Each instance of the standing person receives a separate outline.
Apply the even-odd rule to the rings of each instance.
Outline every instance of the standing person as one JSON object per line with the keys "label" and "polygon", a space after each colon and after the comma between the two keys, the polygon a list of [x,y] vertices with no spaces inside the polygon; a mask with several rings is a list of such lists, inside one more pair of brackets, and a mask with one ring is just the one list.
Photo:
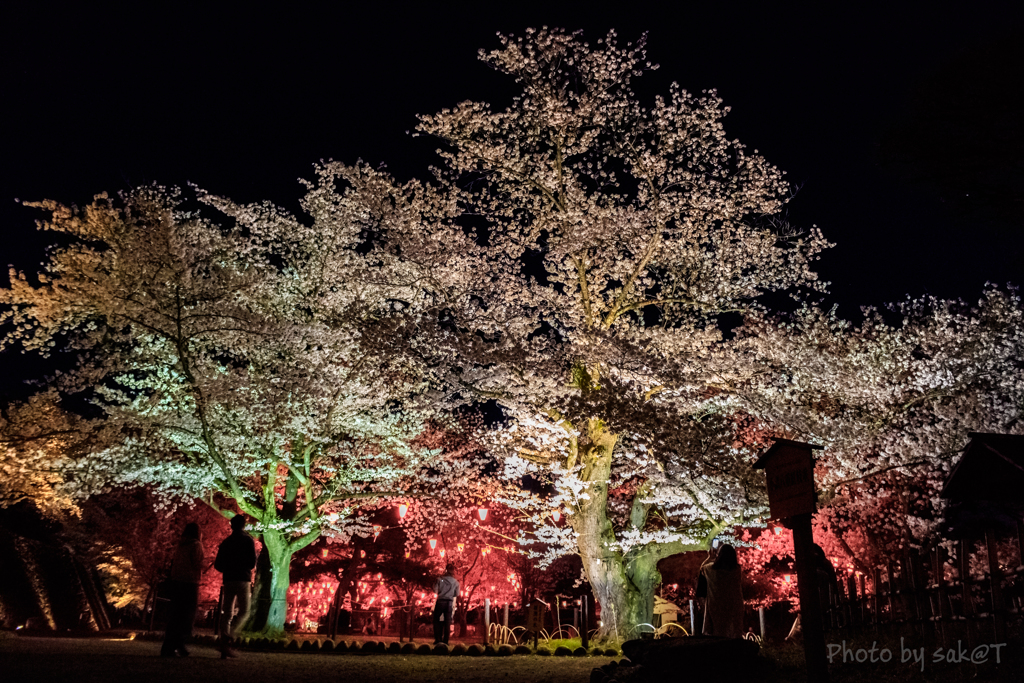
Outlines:
{"label": "standing person", "polygon": [[741,585],[742,574],[735,549],[727,543],[719,548],[717,557],[710,556],[701,569],[702,584],[706,587],[707,597],[703,628],[703,635],[742,638],[744,607]]}
{"label": "standing person", "polygon": [[162,657],[188,656],[189,652],[185,647],[185,641],[191,634],[198,606],[199,586],[201,582],[204,556],[201,538],[201,531],[197,523],[192,522],[185,526],[171,565],[170,577],[170,607],[161,654]]}
{"label": "standing person", "polygon": [[449,642],[454,605],[460,591],[460,583],[453,577],[454,565],[450,563],[446,565],[445,572],[437,581],[433,587],[437,597],[433,613],[434,644],[445,643]]}
{"label": "standing person", "polygon": [[[256,554],[254,541],[244,530],[246,522],[245,517],[239,513],[229,521],[233,532],[220,544],[214,566],[223,576],[223,611],[221,623],[220,642],[221,657],[225,659],[238,657],[236,653],[230,649],[230,641],[236,634],[248,615],[251,597],[250,591],[252,571],[256,564]],[[232,613],[236,607],[237,611],[232,620]]]}

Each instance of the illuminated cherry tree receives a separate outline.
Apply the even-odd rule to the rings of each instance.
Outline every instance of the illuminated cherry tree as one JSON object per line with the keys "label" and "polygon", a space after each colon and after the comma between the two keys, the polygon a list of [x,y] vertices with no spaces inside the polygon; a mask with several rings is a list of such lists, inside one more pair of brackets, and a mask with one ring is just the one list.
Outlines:
{"label": "illuminated cherry tree", "polygon": [[740,341],[759,367],[740,391],[748,408],[772,423],[779,432],[827,446],[816,473],[837,539],[852,538],[846,554],[865,563],[924,541],[936,531],[944,509],[940,489],[972,432],[1022,433],[1024,404],[1024,312],[1018,290],[989,287],[976,305],[930,298],[908,300],[892,308],[889,323],[880,312],[868,309],[860,326],[841,319],[834,312],[807,307],[788,319],[749,317]]}
{"label": "illuminated cherry tree", "polygon": [[[621,47],[613,33],[589,46],[579,34],[544,29],[501,38],[502,48],[480,56],[487,65],[513,78],[519,90],[506,109],[495,111],[486,103],[468,102],[421,119],[417,133],[438,138],[445,167],[437,172],[436,196],[421,190],[424,219],[391,231],[389,238],[437,312],[426,344],[415,349],[457,400],[497,400],[513,423],[494,446],[507,449],[509,479],[532,475],[550,487],[547,492],[510,495],[507,503],[534,515],[542,540],[579,554],[602,609],[602,637],[624,638],[651,621],[658,560],[676,552],[705,547],[712,536],[759,508],[747,498],[742,449],[733,448],[734,411],[714,388],[730,383],[734,369],[721,347],[717,315],[749,308],[755,298],[769,291],[820,287],[810,264],[827,244],[816,229],[801,233],[774,219],[789,195],[781,172],[725,134],[722,121],[728,110],[713,91],[694,96],[676,85],[645,107],[631,91],[633,80],[655,66],[646,61],[644,40]],[[539,524],[556,507],[567,517],[563,525]]]}
{"label": "illuminated cherry tree", "polygon": [[[366,253],[365,240],[387,204],[375,171],[335,166],[321,167],[304,200],[305,222],[269,204],[241,205],[199,192],[206,214],[176,190],[146,186],[115,200],[102,196],[81,210],[47,201],[37,205],[52,214],[42,227],[60,234],[68,246],[53,249],[36,285],[24,274],[12,273],[12,286],[0,294],[8,333],[1,343],[45,353],[56,347],[81,355],[78,367],[53,381],[59,394],[90,405],[91,416],[77,427],[104,436],[85,449],[59,454],[53,469],[61,471],[64,494],[85,495],[112,487],[148,485],[170,496],[204,500],[229,516],[236,509],[252,518],[269,559],[258,579],[256,627],[273,633],[283,627],[291,555],[326,533],[342,537],[370,531],[350,514],[358,505],[402,492],[407,481],[437,452],[413,442],[423,429],[422,378],[392,330],[393,300],[410,298],[380,277],[388,268]],[[230,219],[219,223],[207,217],[211,207]],[[444,464],[434,464],[433,482],[444,477]],[[44,424],[48,413],[40,408],[34,423]]]}

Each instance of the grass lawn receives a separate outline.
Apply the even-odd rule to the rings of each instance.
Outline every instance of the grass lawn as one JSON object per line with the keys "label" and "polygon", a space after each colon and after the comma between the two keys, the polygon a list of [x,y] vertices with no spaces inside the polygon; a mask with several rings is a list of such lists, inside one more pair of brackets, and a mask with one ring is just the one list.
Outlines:
{"label": "grass lawn", "polygon": [[374,683],[379,681],[453,683],[484,681],[535,683],[588,682],[591,669],[611,661],[608,657],[566,658],[530,656],[504,657],[460,657],[345,654],[341,655],[243,651],[237,660],[221,660],[213,647],[198,645],[190,647],[191,657],[178,659],[159,658],[160,643],[153,641],[22,637],[0,632],[0,679],[5,683],[64,681],[71,683],[109,683],[119,681],[138,683],[156,683],[186,681],[216,681],[220,683],[275,683],[343,681]]}
{"label": "grass lawn", "polygon": [[[58,638],[18,637],[9,632],[0,632],[0,681],[7,683],[58,681],[78,683],[129,681],[136,683],[215,681],[222,683],[274,683],[344,681],[371,683],[382,681],[440,683],[457,683],[481,681],[519,683],[589,682],[591,670],[613,660],[608,657],[460,657],[425,655],[379,655],[241,651],[239,659],[224,661],[210,645],[193,645],[189,658],[165,659],[159,657],[160,642],[105,638]],[[998,666],[991,662],[985,665],[933,663],[931,650],[922,673],[916,664],[893,661],[886,664],[836,663],[831,667],[832,683],[902,683],[906,681],[944,683],[974,681],[1017,682],[1023,669],[1020,652],[1009,651]],[[763,653],[771,663],[758,673],[758,683],[805,683],[801,648],[793,645],[769,646]],[[569,642],[550,643],[552,650],[558,645],[575,646]],[[680,670],[678,680],[685,680],[686,672]]]}

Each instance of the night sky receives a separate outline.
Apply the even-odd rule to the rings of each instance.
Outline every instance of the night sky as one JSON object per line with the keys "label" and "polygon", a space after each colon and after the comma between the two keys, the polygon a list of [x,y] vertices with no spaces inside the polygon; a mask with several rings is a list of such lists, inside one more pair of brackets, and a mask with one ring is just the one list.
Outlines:
{"label": "night sky", "polygon": [[[47,198],[84,205],[98,191],[115,192],[154,181],[170,186],[190,182],[241,201],[268,199],[294,209],[302,192],[296,178],[311,176],[311,164],[321,159],[383,163],[400,179],[425,175],[437,143],[407,135],[418,113],[431,113],[466,99],[481,99],[501,108],[515,91],[512,82],[476,60],[477,49],[498,47],[496,31],[518,33],[530,25],[581,29],[592,43],[615,27],[623,43],[649,31],[648,57],[661,68],[638,81],[638,93],[649,100],[675,80],[691,92],[714,87],[732,109],[725,130],[784,170],[799,191],[788,207],[789,220],[800,227],[816,223],[836,245],[820,262],[819,273],[833,283],[826,301],[840,304],[840,314],[856,318],[858,308],[925,294],[976,301],[985,282],[1024,282],[1024,3],[1018,2],[906,3],[817,3],[781,9],[774,3],[618,3],[614,10],[590,3],[376,3],[356,12],[352,3],[331,2],[331,11],[285,3],[274,13],[253,2],[230,11],[200,9],[199,5],[135,3],[140,9],[66,9],[67,3],[0,10],[3,139],[0,202],[2,263],[33,271],[42,259],[47,236],[34,231],[39,212],[14,202]],[[0,382],[9,389],[36,369],[10,353],[0,356]]]}

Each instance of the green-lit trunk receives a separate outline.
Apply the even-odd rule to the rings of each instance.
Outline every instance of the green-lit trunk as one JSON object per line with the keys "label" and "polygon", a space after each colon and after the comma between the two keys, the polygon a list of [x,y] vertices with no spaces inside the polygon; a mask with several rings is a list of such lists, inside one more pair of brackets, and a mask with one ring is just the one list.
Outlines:
{"label": "green-lit trunk", "polygon": [[287,597],[290,580],[289,576],[291,559],[294,551],[281,533],[267,530],[262,533],[263,546],[257,565],[256,583],[250,617],[244,630],[268,637],[278,637],[283,634],[287,612]]}

